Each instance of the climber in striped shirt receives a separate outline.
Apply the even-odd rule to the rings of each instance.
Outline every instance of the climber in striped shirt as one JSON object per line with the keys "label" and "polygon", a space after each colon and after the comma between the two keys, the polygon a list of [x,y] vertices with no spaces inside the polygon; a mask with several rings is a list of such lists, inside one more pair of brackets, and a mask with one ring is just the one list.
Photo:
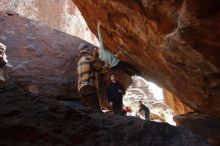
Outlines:
{"label": "climber in striped shirt", "polygon": [[95,110],[100,110],[99,99],[98,101],[97,83],[98,85],[95,73],[102,70],[102,65],[96,62],[96,58],[92,55],[92,52],[90,48],[87,44],[80,44],[79,48],[80,52],[80,60],[79,60],[77,65],[78,79],[78,90],[79,92],[88,106]]}

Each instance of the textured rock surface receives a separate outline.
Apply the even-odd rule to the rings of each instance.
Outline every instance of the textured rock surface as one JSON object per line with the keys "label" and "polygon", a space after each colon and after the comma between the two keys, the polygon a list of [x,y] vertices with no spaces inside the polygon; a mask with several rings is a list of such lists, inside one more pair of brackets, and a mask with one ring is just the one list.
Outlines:
{"label": "textured rock surface", "polygon": [[94,44],[98,44],[98,42],[94,34],[92,34],[81,14],[78,9],[71,0],[1,0],[0,3],[0,11],[4,11],[8,10],[13,11],[21,15],[22,16],[32,19],[39,20],[37,21],[43,22],[52,27],[68,34],[82,38],[82,39]]}
{"label": "textured rock surface", "polygon": [[[78,97],[77,86],[77,75],[76,70],[77,64],[79,57],[79,53],[78,48],[79,44],[85,41],[62,32],[53,29],[46,25],[34,20],[30,20],[13,13],[9,12],[7,13],[0,13],[0,42],[3,42],[7,47],[7,54],[9,63],[12,67],[5,68],[6,82],[12,80],[27,91],[29,93],[36,95],[41,95],[47,97],[53,97],[64,99]],[[124,85],[126,87],[130,84],[131,78],[120,71],[114,71],[116,72],[110,72],[106,74],[101,76],[100,81],[100,95],[102,98],[102,102],[106,102],[106,93],[107,85],[110,81],[110,75],[114,73],[118,75],[119,79]]]}
{"label": "textured rock surface", "polygon": [[27,95],[24,91],[12,83],[4,86],[4,88],[0,89],[1,94],[0,111],[0,145],[5,146],[19,145],[20,146],[37,146],[41,145],[66,146],[76,145],[85,146],[119,146],[123,145],[130,146],[166,146],[170,145],[175,146],[209,146],[202,139],[194,135],[188,130],[184,128],[176,127],[171,126],[165,123],[148,122],[132,117],[109,116],[90,112],[86,109],[80,109],[68,106],[61,102],[55,101],[42,97],[35,97]]}
{"label": "textured rock surface", "polygon": [[170,91],[184,103],[193,109],[209,114],[216,117],[220,118],[220,76],[219,72],[220,64],[219,57],[220,59],[220,40],[219,36],[220,32],[220,17],[219,0],[206,1],[194,0],[170,0],[164,1],[156,0],[132,0],[124,1],[114,0],[110,1],[90,0],[83,1],[81,0],[73,0],[80,10],[92,32],[96,33],[96,24],[98,20],[102,21],[102,28],[105,45],[108,49],[115,53],[120,50],[124,53],[119,58],[125,60],[135,66],[145,74],[145,78],[152,80]]}
{"label": "textured rock surface", "polygon": [[0,13],[0,42],[4,43],[7,47],[7,52],[8,60],[12,67],[5,68],[6,80],[13,80],[16,82],[26,90],[34,94],[39,94],[47,96],[62,96],[71,97],[76,96],[77,90],[77,86],[76,65],[79,56],[78,47],[80,43],[84,41],[76,37],[71,36],[67,34],[60,32],[34,20],[23,18],[18,15],[11,13]]}
{"label": "textured rock surface", "polygon": [[211,145],[215,146],[219,146],[220,144],[220,133],[219,135],[220,127],[220,121],[217,121],[206,115],[198,113],[186,113],[188,114],[179,115],[174,117],[174,119],[178,126],[182,126],[190,129],[194,133],[201,136],[202,137],[208,141]]}
{"label": "textured rock surface", "polygon": [[176,115],[181,114],[187,113],[188,112],[192,112],[193,110],[189,107],[183,103],[176,97],[169,92],[170,91],[164,90],[163,89],[164,98],[164,102],[174,111]]}

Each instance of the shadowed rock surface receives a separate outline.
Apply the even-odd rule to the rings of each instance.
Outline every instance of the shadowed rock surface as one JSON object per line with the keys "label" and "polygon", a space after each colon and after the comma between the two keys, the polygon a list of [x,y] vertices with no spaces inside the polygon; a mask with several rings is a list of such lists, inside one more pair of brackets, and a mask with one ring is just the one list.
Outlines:
{"label": "shadowed rock surface", "polygon": [[220,56],[220,40],[219,36],[220,32],[220,0],[207,1],[193,0],[168,0],[164,1],[156,0],[130,0],[126,1],[114,0],[109,1],[91,0],[81,1],[83,0],[73,0],[78,7],[92,32],[97,33],[96,26],[98,20],[102,22],[102,29],[105,46],[114,53],[120,50],[124,53],[119,57],[135,66],[145,74],[145,78],[153,81],[170,91],[184,103],[195,110],[220,118],[220,80],[219,76],[220,62],[219,60]]}
{"label": "shadowed rock surface", "polygon": [[132,117],[125,117],[104,115],[91,112],[87,109],[80,109],[66,105],[62,102],[55,101],[47,98],[30,96],[15,84],[11,83],[6,85],[0,89],[1,94],[0,111],[0,145],[9,146],[15,145],[24,146],[37,146],[41,145],[66,146],[76,145],[85,146],[129,146],[166,146],[170,145],[175,146],[207,146],[209,145],[200,138],[194,135],[187,129],[178,127],[174,127],[165,123],[148,122]]}
{"label": "shadowed rock surface", "polygon": [[199,113],[195,113],[191,112],[193,113],[188,113],[180,115],[175,116],[174,119],[178,126],[183,126],[192,130],[192,132],[199,135],[205,139],[207,139],[210,144],[214,146],[219,146],[220,144],[220,133],[219,135],[220,127],[220,121],[218,120],[216,120],[211,117],[210,116]]}
{"label": "shadowed rock surface", "polygon": [[7,13],[0,13],[0,41],[7,46],[6,54],[7,54],[9,63],[12,67],[5,68],[5,75],[6,81],[14,80],[18,84],[24,88],[28,92],[37,95],[51,96],[62,97],[77,97],[77,84],[76,65],[79,58],[79,54],[78,47],[81,42],[86,42],[76,37],[74,37],[51,28],[48,26],[37,21],[24,18],[14,13],[9,12]]}

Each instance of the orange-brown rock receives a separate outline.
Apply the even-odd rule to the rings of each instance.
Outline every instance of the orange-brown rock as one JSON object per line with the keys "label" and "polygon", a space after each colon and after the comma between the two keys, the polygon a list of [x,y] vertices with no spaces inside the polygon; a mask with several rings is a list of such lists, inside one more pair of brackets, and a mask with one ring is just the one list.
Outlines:
{"label": "orange-brown rock", "polygon": [[194,133],[202,137],[208,141],[210,145],[215,146],[219,146],[220,144],[220,133],[219,135],[220,127],[220,121],[213,118],[207,115],[199,113],[195,113],[191,112],[193,113],[188,113],[180,115],[178,115],[174,117],[174,121],[176,122],[177,126],[180,126],[185,127],[189,129]]}
{"label": "orange-brown rock", "polygon": [[176,97],[171,93],[169,91],[165,90],[163,90],[164,100],[165,103],[174,111],[176,115],[183,114],[188,112],[192,112],[193,110],[189,107],[183,103]]}
{"label": "orange-brown rock", "polygon": [[157,121],[165,122],[166,120],[162,117],[156,114],[150,113],[150,120],[155,120],[153,121],[159,120]]}
{"label": "orange-brown rock", "polygon": [[219,36],[220,32],[220,0],[207,1],[193,0],[168,0],[164,1],[154,0],[129,0],[125,1],[115,0],[108,1],[92,0],[73,0],[78,7],[92,32],[97,33],[96,26],[98,20],[102,22],[102,30],[105,46],[114,53],[121,51],[124,53],[119,58],[128,62],[143,72],[146,79],[151,80],[170,91],[184,103],[195,110],[220,118],[220,61],[220,40]]}

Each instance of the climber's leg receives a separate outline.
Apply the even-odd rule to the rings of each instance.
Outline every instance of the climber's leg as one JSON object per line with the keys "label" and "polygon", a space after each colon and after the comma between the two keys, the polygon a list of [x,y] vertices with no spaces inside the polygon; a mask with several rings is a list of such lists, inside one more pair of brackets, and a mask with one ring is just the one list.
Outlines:
{"label": "climber's leg", "polygon": [[142,75],[139,70],[138,70],[134,67],[128,63],[123,61],[120,61],[117,65],[117,66],[111,68],[114,70],[120,69],[124,71],[126,73],[131,76],[137,75],[138,76],[142,76]]}
{"label": "climber's leg", "polygon": [[98,97],[97,89],[95,87],[91,86],[84,86],[86,87],[82,87],[81,91],[80,89],[80,94],[81,94],[86,104],[86,106],[87,106],[95,110],[100,110],[100,107]]}

